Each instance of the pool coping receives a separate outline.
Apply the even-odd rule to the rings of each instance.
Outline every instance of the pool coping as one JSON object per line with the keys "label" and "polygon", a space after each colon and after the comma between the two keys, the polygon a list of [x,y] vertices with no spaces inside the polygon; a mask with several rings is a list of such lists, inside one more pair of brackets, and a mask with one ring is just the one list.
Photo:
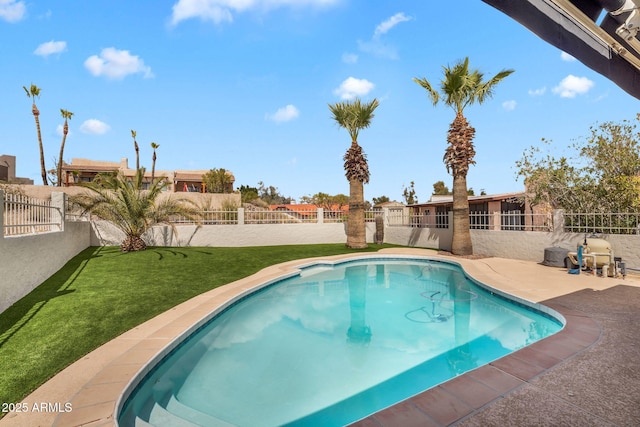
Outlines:
{"label": "pool coping", "polygon": [[[9,426],[115,426],[114,413],[119,398],[134,376],[152,359],[164,351],[166,346],[216,308],[227,303],[239,294],[246,294],[259,285],[295,271],[299,266],[318,260],[337,260],[363,256],[375,256],[376,253],[354,254],[291,261],[266,268],[253,275],[200,295],[136,327],[90,353],[55,376],[23,401],[29,407],[40,402],[58,403],[57,410],[11,413],[0,420],[0,427]],[[361,427],[395,425],[402,420],[418,416],[424,419],[424,426],[449,425],[473,414],[517,389],[531,380],[594,345],[601,338],[602,328],[588,314],[548,304],[550,308],[562,314],[566,320],[565,328],[559,333],[477,369],[462,375],[393,406],[378,412],[354,424]],[[567,275],[564,269],[545,267],[533,262],[492,258],[473,260],[441,256],[432,250],[395,248],[382,250],[377,253],[438,258],[460,264],[468,275],[485,284],[533,303],[537,303],[581,289],[605,289],[624,283],[617,280]],[[627,278],[625,285],[640,286],[640,281]],[[524,275],[522,284],[513,279]],[[64,411],[68,402],[73,410]]]}

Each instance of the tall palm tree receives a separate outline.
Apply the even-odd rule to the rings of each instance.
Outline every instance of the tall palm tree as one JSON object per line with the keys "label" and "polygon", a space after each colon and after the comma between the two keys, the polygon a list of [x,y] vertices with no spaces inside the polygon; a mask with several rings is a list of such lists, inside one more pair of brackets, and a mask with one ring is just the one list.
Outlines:
{"label": "tall palm tree", "polygon": [[[490,79],[485,81],[482,73],[478,69],[470,70],[468,57],[451,67],[443,67],[444,77],[439,84],[445,104],[454,109],[456,115],[449,128],[447,139],[448,145],[443,160],[449,173],[453,175],[453,229],[452,252],[459,255],[472,255],[473,250],[469,227],[469,209],[466,179],[470,164],[475,164],[475,152],[473,141],[475,130],[468,122],[463,113],[466,107],[475,103],[481,104],[493,96],[493,89],[502,80],[515,70],[503,70]],[[432,101],[434,106],[439,102],[440,95],[425,78],[413,78],[414,81],[425,89]]]}
{"label": "tall palm tree", "polygon": [[158,224],[167,224],[171,226],[175,234],[176,230],[172,220],[176,215],[198,220],[199,212],[193,203],[187,200],[164,197],[159,200],[159,196],[168,184],[164,180],[152,183],[148,190],[142,190],[145,169],[139,167],[133,180],[128,179],[121,171],[111,173],[99,174],[91,183],[83,183],[79,185],[91,190],[71,197],[71,201],[83,208],[83,213],[91,213],[102,219],[110,222],[127,235],[120,247],[122,252],[137,251],[146,249],[146,244],[142,236],[151,226]]}
{"label": "tall palm tree", "polygon": [[347,226],[347,248],[367,248],[364,211],[364,184],[369,182],[369,171],[366,157],[357,140],[360,130],[369,127],[374,116],[374,111],[379,105],[378,99],[374,99],[368,103],[362,103],[359,98],[352,101],[329,104],[329,108],[336,123],[349,132],[351,139],[351,144],[343,158],[346,177],[350,184],[349,212]]}
{"label": "tall palm tree", "polygon": [[157,157],[156,153],[156,149],[159,148],[159,144],[154,143],[156,142],[151,142],[151,146],[153,150],[152,163],[151,181],[153,182],[154,181],[155,173],[155,166]]}
{"label": "tall palm tree", "polygon": [[41,89],[32,83],[29,88],[22,86],[28,97],[32,99],[32,113],[35,119],[36,125],[37,134],[39,145],[40,160],[41,170],[41,174],[43,181],[43,185],[48,185],[47,172],[45,167],[44,152],[41,134],[41,131],[39,119],[39,115],[40,113],[36,105],[35,100],[37,98],[39,98]]}
{"label": "tall palm tree", "polygon": [[136,139],[137,132],[135,130],[131,130],[131,134],[134,141],[134,147],[136,155],[136,172],[139,168],[140,170],[139,155],[139,147],[137,142]]}
{"label": "tall palm tree", "polygon": [[65,119],[63,127],[63,136],[61,144],[57,170],[57,186],[60,187],[62,186],[62,172],[63,156],[66,139],[68,132],[68,122],[72,117],[74,113],[60,108],[61,116]]}

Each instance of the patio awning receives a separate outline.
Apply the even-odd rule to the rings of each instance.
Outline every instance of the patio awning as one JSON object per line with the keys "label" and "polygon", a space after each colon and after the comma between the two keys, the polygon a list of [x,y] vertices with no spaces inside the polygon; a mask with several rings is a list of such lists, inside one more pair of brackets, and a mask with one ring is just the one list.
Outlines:
{"label": "patio awning", "polygon": [[640,0],[481,0],[501,11],[524,26],[550,44],[571,55],[590,68],[608,78],[634,97],[640,99],[640,41],[636,36],[636,29],[640,23]]}

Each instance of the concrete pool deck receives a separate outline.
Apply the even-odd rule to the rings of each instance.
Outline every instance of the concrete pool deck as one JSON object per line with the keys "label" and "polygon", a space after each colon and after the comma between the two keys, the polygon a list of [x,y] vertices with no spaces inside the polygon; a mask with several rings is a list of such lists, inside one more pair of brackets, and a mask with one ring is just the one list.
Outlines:
{"label": "concrete pool deck", "polygon": [[[460,264],[470,276],[497,289],[530,301],[543,304],[563,314],[567,321],[566,327],[557,334],[433,388],[355,423],[357,427],[403,426],[498,426],[507,425],[530,426],[635,426],[640,424],[640,278],[628,275],[627,280],[595,277],[587,274],[569,275],[565,269],[543,266],[537,263],[499,258],[467,259],[439,255],[436,251],[417,249],[385,249],[379,253],[427,256],[446,259]],[[170,342],[221,304],[263,282],[277,277],[308,260],[299,260],[273,266],[248,277],[198,296],[136,327],[90,353],[61,372],[24,399],[27,412],[12,412],[0,420],[0,427],[68,426],[112,426],[116,402],[129,382],[141,368]],[[341,259],[354,254],[320,258]]]}

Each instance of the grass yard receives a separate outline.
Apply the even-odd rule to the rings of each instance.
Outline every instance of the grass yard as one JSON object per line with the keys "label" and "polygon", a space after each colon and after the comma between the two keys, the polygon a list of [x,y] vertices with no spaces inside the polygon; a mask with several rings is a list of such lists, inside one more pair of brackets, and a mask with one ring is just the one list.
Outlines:
{"label": "grass yard", "polygon": [[[18,402],[58,372],[91,351],[126,331],[194,296],[252,274],[267,266],[295,259],[359,252],[346,248],[344,244],[232,248],[192,247],[181,248],[153,247],[141,252],[121,253],[117,247],[92,247],[83,251],[37,288],[0,315],[0,402]],[[367,251],[371,252],[390,245],[371,245]]]}

